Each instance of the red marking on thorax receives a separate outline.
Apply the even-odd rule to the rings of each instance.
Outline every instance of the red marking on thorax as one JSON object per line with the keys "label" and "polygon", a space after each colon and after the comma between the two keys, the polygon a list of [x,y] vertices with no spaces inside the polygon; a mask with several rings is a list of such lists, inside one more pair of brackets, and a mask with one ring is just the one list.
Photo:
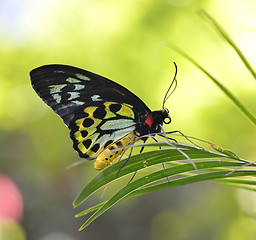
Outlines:
{"label": "red marking on thorax", "polygon": [[145,120],[144,125],[148,124],[147,125],[151,128],[152,124],[153,124],[154,118],[151,114],[150,116],[147,116],[149,117]]}

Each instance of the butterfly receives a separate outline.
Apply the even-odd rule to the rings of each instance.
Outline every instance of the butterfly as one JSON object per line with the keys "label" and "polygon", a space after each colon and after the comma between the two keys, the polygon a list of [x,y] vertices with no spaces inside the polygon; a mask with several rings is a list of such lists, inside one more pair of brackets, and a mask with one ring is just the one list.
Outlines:
{"label": "butterfly", "polygon": [[30,74],[32,86],[41,99],[59,115],[70,130],[70,137],[73,142],[73,148],[78,152],[80,157],[90,160],[95,159],[94,167],[99,170],[103,169],[112,163],[112,161],[123,153],[125,147],[129,146],[141,138],[144,142],[148,139],[148,135],[153,135],[161,133],[163,123],[169,124],[171,121],[168,110],[164,106],[170,86],[165,96],[162,110],[155,111],[151,111],[141,99],[124,87],[115,82],[96,74],[73,66],[52,64],[53,65],[45,65],[32,70]]}

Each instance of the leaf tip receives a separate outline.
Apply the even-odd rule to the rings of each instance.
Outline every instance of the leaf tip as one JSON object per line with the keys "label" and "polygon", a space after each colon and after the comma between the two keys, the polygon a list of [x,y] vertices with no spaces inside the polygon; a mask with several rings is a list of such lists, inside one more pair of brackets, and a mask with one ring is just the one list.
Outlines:
{"label": "leaf tip", "polygon": [[77,230],[80,232],[85,229],[86,225],[84,224]]}
{"label": "leaf tip", "polygon": [[74,200],[72,204],[73,208],[75,208],[79,205],[76,203],[76,200]]}

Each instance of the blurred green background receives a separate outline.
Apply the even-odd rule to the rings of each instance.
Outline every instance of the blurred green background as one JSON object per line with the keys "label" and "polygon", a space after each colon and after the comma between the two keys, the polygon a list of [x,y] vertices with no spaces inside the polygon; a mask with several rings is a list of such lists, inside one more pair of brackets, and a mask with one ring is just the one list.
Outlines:
{"label": "blurred green background", "polygon": [[[16,183],[22,195],[24,208],[23,215],[18,222],[26,236],[18,239],[39,240],[123,239],[158,240],[227,240],[256,240],[256,197],[254,192],[239,190],[212,182],[203,183],[157,192],[143,196],[124,200],[102,216],[82,232],[76,231],[85,219],[75,219],[74,215],[79,211],[73,209],[71,204],[74,198],[90,179],[98,173],[93,167],[93,162],[88,162],[75,168],[67,169],[69,165],[79,160],[78,154],[73,150],[68,130],[57,115],[40,100],[30,85],[29,71],[43,64],[58,63],[80,67],[107,77],[125,86],[137,95],[154,111],[161,108],[164,95],[174,74],[173,60],[178,64],[178,87],[166,104],[172,118],[172,124],[165,127],[166,131],[179,130],[188,135],[204,139],[230,149],[244,159],[255,160],[255,128],[212,83],[208,78],[183,58],[166,46],[166,42],[173,42],[197,60],[224,83],[252,112],[256,113],[256,84],[234,52],[215,31],[196,12],[202,8],[214,17],[231,35],[250,61],[252,66],[256,66],[256,2],[252,0],[134,0],[127,1],[113,0],[11,0],[0,2],[0,152],[0,174],[6,175]],[[80,210],[102,200],[100,192],[83,205]],[[107,196],[115,190],[110,185],[107,190]]]}

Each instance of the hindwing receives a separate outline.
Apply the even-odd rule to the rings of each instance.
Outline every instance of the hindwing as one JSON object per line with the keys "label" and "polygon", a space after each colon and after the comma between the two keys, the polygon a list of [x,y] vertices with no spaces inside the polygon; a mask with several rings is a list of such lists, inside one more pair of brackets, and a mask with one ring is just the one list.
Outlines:
{"label": "hindwing", "polygon": [[114,102],[106,102],[102,101],[100,102],[96,102],[80,107],[75,113],[75,117],[70,124],[70,136],[73,141],[73,146],[75,150],[79,152],[80,157],[85,158],[94,158],[100,154],[107,146],[120,139],[132,132],[136,130],[136,114],[133,110],[133,107],[127,104],[123,104]]}

